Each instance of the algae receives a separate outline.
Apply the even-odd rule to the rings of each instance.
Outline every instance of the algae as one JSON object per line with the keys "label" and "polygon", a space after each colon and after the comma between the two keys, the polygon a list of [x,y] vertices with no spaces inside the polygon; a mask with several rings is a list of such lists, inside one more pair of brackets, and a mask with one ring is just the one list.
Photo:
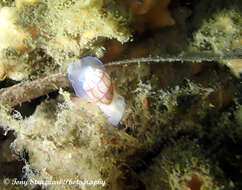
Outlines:
{"label": "algae", "polygon": [[[241,1],[191,1],[168,1],[161,2],[157,0],[132,1],[102,0],[12,0],[0,2],[0,40],[0,151],[0,189],[103,189],[112,190],[163,189],[168,190],[241,189],[242,154],[240,145],[242,141],[242,122],[241,47]],[[125,99],[126,107],[125,114],[117,128],[110,125],[98,106],[84,98],[77,98],[66,77],[66,69],[71,62],[87,55],[98,57],[103,60],[106,71],[112,79],[113,88]],[[150,19],[158,17],[157,22]]]}

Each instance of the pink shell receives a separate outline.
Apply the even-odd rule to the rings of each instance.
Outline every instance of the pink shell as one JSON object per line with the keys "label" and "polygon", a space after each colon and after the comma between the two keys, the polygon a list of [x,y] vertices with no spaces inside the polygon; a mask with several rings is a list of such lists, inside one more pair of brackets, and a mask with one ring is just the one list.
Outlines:
{"label": "pink shell", "polygon": [[85,81],[83,84],[83,88],[91,101],[94,102],[104,104],[109,104],[112,102],[113,96],[113,92],[112,81],[110,77],[104,70],[97,68],[91,68],[87,71],[86,72],[86,76],[87,76]]}

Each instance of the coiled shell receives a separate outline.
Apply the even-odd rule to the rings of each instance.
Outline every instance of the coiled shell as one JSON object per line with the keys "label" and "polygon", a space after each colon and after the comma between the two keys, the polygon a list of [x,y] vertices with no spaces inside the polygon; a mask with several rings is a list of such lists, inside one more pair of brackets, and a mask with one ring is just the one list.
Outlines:
{"label": "coiled shell", "polygon": [[112,81],[109,75],[107,74],[101,61],[94,57],[92,57],[88,56],[81,59],[80,60],[69,65],[68,70],[68,77],[71,82],[77,96],[81,97],[85,96],[89,98],[90,101],[100,104],[109,104],[112,102],[113,96],[113,90]]}
{"label": "coiled shell", "polygon": [[112,82],[110,77],[105,71],[101,69],[94,68],[92,69],[87,70],[85,74],[87,75],[88,79],[83,83],[83,87],[87,94],[89,98],[93,101],[97,103],[108,104],[110,104],[112,100],[113,96],[113,91]]}

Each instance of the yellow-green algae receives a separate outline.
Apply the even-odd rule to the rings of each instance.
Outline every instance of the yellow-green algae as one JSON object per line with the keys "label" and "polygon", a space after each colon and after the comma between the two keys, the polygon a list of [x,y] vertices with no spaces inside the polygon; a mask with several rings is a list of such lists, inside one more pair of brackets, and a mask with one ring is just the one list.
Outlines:
{"label": "yellow-green algae", "polygon": [[[13,70],[18,73],[9,74],[9,78],[16,80],[26,79],[30,77],[35,77],[52,73],[58,71],[65,71],[70,62],[86,55],[93,55],[101,58],[105,49],[103,46],[106,39],[116,39],[122,43],[127,42],[131,36],[130,30],[128,24],[130,20],[130,16],[128,11],[122,4],[117,1],[109,0],[93,0],[69,1],[65,0],[53,1],[39,0],[41,1],[28,1],[21,0],[17,1],[21,6],[18,6],[4,7],[0,9],[6,15],[3,19],[2,34],[8,29],[11,36],[14,32],[18,34],[15,39],[5,38],[3,43],[5,48],[0,50],[0,56],[5,66],[5,71],[7,75]],[[15,41],[20,43],[12,45],[10,44]]]}
{"label": "yellow-green algae", "polygon": [[[241,48],[242,44],[241,43],[241,38],[242,20],[241,16],[242,4],[235,0],[228,2],[225,1],[223,2],[215,0],[213,3],[214,6],[212,6],[210,1],[206,0],[197,4],[197,9],[201,10],[195,16],[193,21],[195,30],[193,34],[193,40],[192,46],[202,51],[214,51],[215,53],[222,54],[226,53],[226,51],[231,51],[230,54],[234,53],[229,49],[237,48]],[[208,10],[208,4],[210,8]]]}
{"label": "yellow-green algae", "polygon": [[196,142],[185,139],[181,139],[174,144],[168,145],[160,154],[155,157],[150,166],[146,171],[141,174],[141,179],[144,179],[144,183],[147,189],[160,190],[160,189],[173,190],[218,190],[224,188],[229,188],[229,184],[224,177],[222,171],[217,164],[212,162],[208,159],[206,157],[203,150],[201,148]]}
{"label": "yellow-green algae", "polygon": [[[202,64],[203,69],[211,67],[210,73],[200,71],[203,84],[199,86],[195,83],[200,80],[188,70],[193,63],[156,63],[125,66],[117,70],[109,71],[114,80],[114,84],[118,92],[125,98],[127,106],[126,115],[119,129],[111,126],[97,106],[89,103],[84,99],[74,99],[70,93],[62,90],[56,99],[47,99],[38,105],[33,115],[24,119],[15,114],[17,120],[10,117],[2,108],[0,121],[7,121],[3,117],[8,117],[9,121],[1,124],[15,131],[16,138],[12,145],[17,154],[22,155],[25,150],[29,157],[26,161],[26,174],[29,180],[62,180],[66,179],[79,180],[102,180],[106,182],[106,186],[85,186],[86,189],[137,189],[146,184],[146,180],[142,181],[142,177],[138,177],[140,173],[139,168],[143,168],[144,173],[146,170],[143,164],[157,167],[148,162],[150,155],[163,154],[163,146],[167,147],[169,143],[175,141],[179,150],[185,149],[184,159],[188,161],[180,162],[181,173],[176,174],[167,168],[169,177],[163,179],[168,186],[174,186],[175,181],[170,181],[171,176],[175,176],[175,180],[185,181],[184,176],[205,171],[205,179],[209,178],[211,184],[217,185],[212,179],[221,173],[210,174],[210,170],[203,170],[203,162],[198,164],[199,156],[193,148],[186,149],[190,144],[179,139],[184,136],[202,140],[208,138],[207,126],[203,124],[207,120],[215,121],[209,118],[218,113],[221,107],[227,106],[234,98],[229,96],[230,92],[239,93],[236,84],[237,79],[227,72],[225,67],[214,73],[215,64]],[[193,166],[195,172],[186,169],[191,161],[197,155],[198,157]],[[65,185],[60,189],[79,189],[83,185]],[[50,185],[47,189],[59,189],[60,185]],[[179,67],[174,67],[174,64],[187,68],[182,71]],[[223,83],[219,84],[220,77],[226,77]],[[220,99],[214,98],[218,95],[228,97]],[[169,155],[160,159],[169,160]],[[176,76],[177,81],[169,80]],[[167,83],[162,79],[167,76]],[[144,68],[147,72],[137,72],[143,70]],[[178,73],[172,77],[171,73]],[[183,76],[188,79],[182,81]],[[196,147],[192,142],[191,147]],[[228,85],[231,88],[223,88]],[[205,82],[206,78],[210,83]],[[175,150],[170,147],[170,151]],[[227,180],[223,180],[226,185]]]}
{"label": "yellow-green algae", "polygon": [[[178,18],[174,17],[178,25],[156,32],[143,41],[143,47],[152,56],[167,55],[178,56],[180,61],[173,62],[163,61],[151,64],[145,63],[128,64],[124,66],[111,67],[109,71],[116,89],[125,99],[127,106],[126,114],[119,128],[115,128],[107,123],[106,118],[96,106],[89,103],[84,99],[80,100],[73,99],[72,89],[65,89],[60,91],[57,97],[47,98],[38,105],[31,116],[22,118],[20,114],[2,104],[0,108],[0,124],[6,130],[13,130],[16,138],[10,148],[25,162],[25,176],[27,180],[58,180],[62,179],[95,180],[101,179],[106,182],[106,186],[96,186],[68,185],[64,186],[54,185],[48,186],[47,189],[110,189],[114,190],[131,189],[150,189],[151,180],[157,181],[153,188],[173,189],[176,187],[189,184],[201,173],[206,182],[202,184],[198,181],[196,189],[225,188],[241,187],[240,181],[227,170],[237,171],[236,176],[241,176],[241,153],[237,147],[241,139],[241,82],[239,78],[235,78],[226,67],[216,61],[183,62],[182,54],[189,49],[191,57],[197,60],[201,58],[214,58],[217,53],[223,54],[222,48],[241,47],[234,39],[238,40],[240,27],[239,23],[240,19],[239,7],[219,8],[219,1],[213,1],[213,7],[209,11],[210,19],[206,17],[204,9],[198,9],[208,7],[208,1],[202,1],[197,6],[192,25],[195,29],[192,34],[194,41],[186,47],[187,38],[185,29],[187,16],[182,23],[177,22]],[[34,79],[61,71],[65,71],[69,63],[86,55],[103,56],[105,40],[114,38],[125,44],[132,36],[128,24],[131,18],[128,10],[119,1],[103,0],[60,0],[56,1],[46,0],[20,0],[15,3],[11,1],[1,1],[1,7],[8,6],[9,11],[18,17],[13,22],[17,27],[19,33],[27,37],[19,44],[21,48],[7,47],[0,52],[1,62],[4,66],[4,76],[15,80]],[[214,50],[199,57],[202,50]],[[129,53],[132,47],[124,51],[124,59]],[[1,183],[0,188],[6,189],[11,187]],[[139,44],[139,38],[136,43],[129,45],[135,47]],[[30,187],[14,186],[13,188],[32,188]],[[225,18],[225,22],[221,22],[221,16]],[[2,183],[3,178],[8,176],[0,176]],[[238,150],[230,150],[235,146]],[[217,6],[218,10],[213,9]]]}

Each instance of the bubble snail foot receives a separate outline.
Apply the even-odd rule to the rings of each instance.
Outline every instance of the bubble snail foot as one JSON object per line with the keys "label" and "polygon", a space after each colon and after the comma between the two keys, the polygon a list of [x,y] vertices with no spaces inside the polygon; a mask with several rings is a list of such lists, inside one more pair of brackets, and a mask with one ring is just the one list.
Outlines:
{"label": "bubble snail foot", "polygon": [[107,117],[109,123],[115,126],[117,126],[122,118],[124,114],[125,108],[125,103],[124,98],[117,93],[114,88],[112,82],[111,78],[106,72],[103,64],[100,60],[95,57],[87,56],[75,62],[71,63],[68,67],[68,78],[71,83],[76,95],[81,98],[84,97],[88,98],[89,101],[96,103],[102,111]]}

